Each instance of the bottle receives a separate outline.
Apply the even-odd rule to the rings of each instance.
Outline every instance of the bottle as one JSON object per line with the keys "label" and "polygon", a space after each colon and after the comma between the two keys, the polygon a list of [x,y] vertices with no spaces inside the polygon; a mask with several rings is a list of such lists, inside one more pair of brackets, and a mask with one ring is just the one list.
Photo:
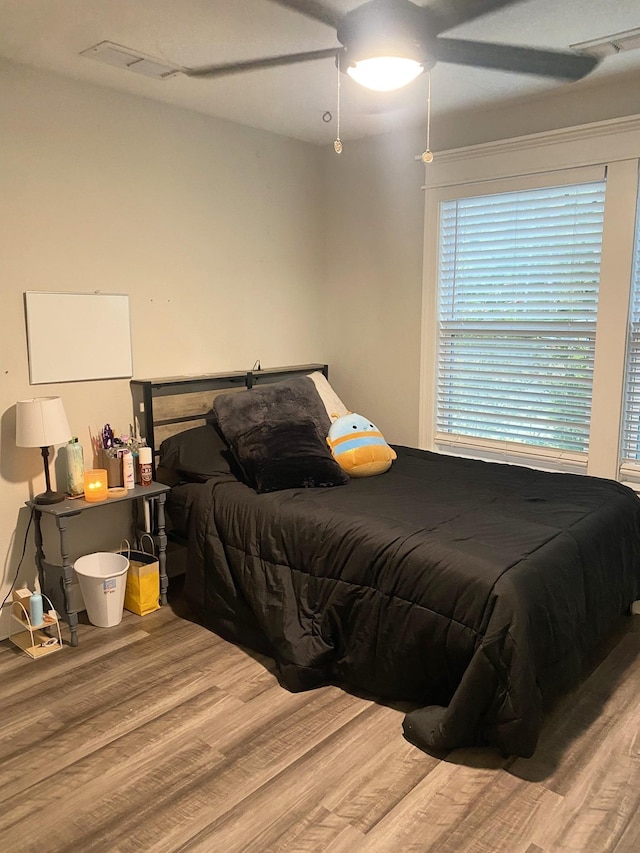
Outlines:
{"label": "bottle", "polygon": [[43,600],[41,594],[35,591],[30,597],[29,602],[29,612],[31,625],[32,627],[41,625],[43,622]]}
{"label": "bottle", "polygon": [[84,466],[83,449],[77,437],[73,437],[69,442],[66,448],[67,458],[68,491],[71,496],[78,496],[84,494],[84,485],[83,480]]}
{"label": "bottle", "polygon": [[143,486],[147,486],[151,484],[152,480],[152,448],[145,446],[141,446],[138,451],[138,455],[140,470],[140,484]]}
{"label": "bottle", "polygon": [[127,449],[123,451],[122,455],[123,473],[123,482],[125,487],[129,490],[135,488],[135,480],[133,458],[131,451]]}

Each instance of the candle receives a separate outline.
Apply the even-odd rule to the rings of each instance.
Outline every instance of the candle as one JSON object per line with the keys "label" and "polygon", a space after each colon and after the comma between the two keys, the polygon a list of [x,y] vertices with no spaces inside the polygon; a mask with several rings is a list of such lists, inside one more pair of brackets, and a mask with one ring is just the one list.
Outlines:
{"label": "candle", "polygon": [[98,502],[108,499],[108,482],[107,471],[104,469],[93,469],[85,471],[83,476],[84,482],[84,496],[86,501],[91,502]]}

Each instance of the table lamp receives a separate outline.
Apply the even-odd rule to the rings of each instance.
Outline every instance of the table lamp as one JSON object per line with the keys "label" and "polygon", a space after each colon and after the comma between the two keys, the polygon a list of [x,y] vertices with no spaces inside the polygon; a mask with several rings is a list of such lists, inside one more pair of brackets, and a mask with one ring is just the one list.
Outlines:
{"label": "table lamp", "polygon": [[43,459],[46,487],[46,491],[38,495],[33,499],[36,504],[52,504],[60,502],[66,498],[66,494],[51,490],[49,467],[49,448],[53,445],[66,443],[72,436],[62,402],[60,397],[50,396],[18,401],[16,405],[16,444],[20,447],[40,447]]}

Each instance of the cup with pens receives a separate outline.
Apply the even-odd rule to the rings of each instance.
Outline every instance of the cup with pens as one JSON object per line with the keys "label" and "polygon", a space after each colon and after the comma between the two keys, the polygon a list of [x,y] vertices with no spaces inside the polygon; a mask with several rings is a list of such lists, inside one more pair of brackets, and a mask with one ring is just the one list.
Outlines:
{"label": "cup with pens", "polygon": [[[132,454],[134,472],[138,469],[137,460],[139,447],[144,444],[144,440],[124,435],[117,437],[109,424],[105,424],[100,433],[98,438],[100,454],[103,461],[103,467],[107,470],[108,484],[110,488],[125,486],[123,471],[123,456],[127,451]],[[139,476],[134,478],[139,481]]]}
{"label": "cup with pens", "polygon": [[108,486],[111,488],[123,486],[123,477],[122,460],[119,451],[120,442],[115,437],[112,429],[109,424],[105,424],[100,433],[101,454],[103,461],[103,467],[107,470]]}

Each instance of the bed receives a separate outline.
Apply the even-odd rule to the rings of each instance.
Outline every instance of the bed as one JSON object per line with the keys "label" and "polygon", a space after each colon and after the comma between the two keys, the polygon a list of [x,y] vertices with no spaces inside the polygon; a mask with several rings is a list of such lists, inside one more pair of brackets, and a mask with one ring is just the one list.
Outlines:
{"label": "bed", "polygon": [[[506,755],[532,756],[548,703],[579,680],[591,657],[640,595],[640,501],[633,491],[614,481],[459,458],[396,446],[397,459],[384,475],[331,482],[328,469],[309,456],[311,425],[319,435],[335,399],[324,400],[307,373],[326,375],[326,368],[309,365],[260,377],[246,376],[235,387],[254,387],[238,396],[206,388],[196,423],[154,416],[153,428],[169,425],[174,433],[159,444],[158,475],[173,485],[167,508],[176,534],[187,543],[188,555],[184,592],[206,623],[221,636],[274,657],[282,684],[294,692],[333,682],[375,698],[410,703],[403,725],[406,738],[424,750],[439,752],[469,745],[490,745]],[[289,411],[280,398],[274,410],[286,414],[273,426],[274,409],[263,403],[292,384],[304,391]],[[282,452],[282,436],[303,449],[283,471],[272,460]],[[311,467],[316,474],[296,482]],[[236,433],[239,412],[241,441]]]}

